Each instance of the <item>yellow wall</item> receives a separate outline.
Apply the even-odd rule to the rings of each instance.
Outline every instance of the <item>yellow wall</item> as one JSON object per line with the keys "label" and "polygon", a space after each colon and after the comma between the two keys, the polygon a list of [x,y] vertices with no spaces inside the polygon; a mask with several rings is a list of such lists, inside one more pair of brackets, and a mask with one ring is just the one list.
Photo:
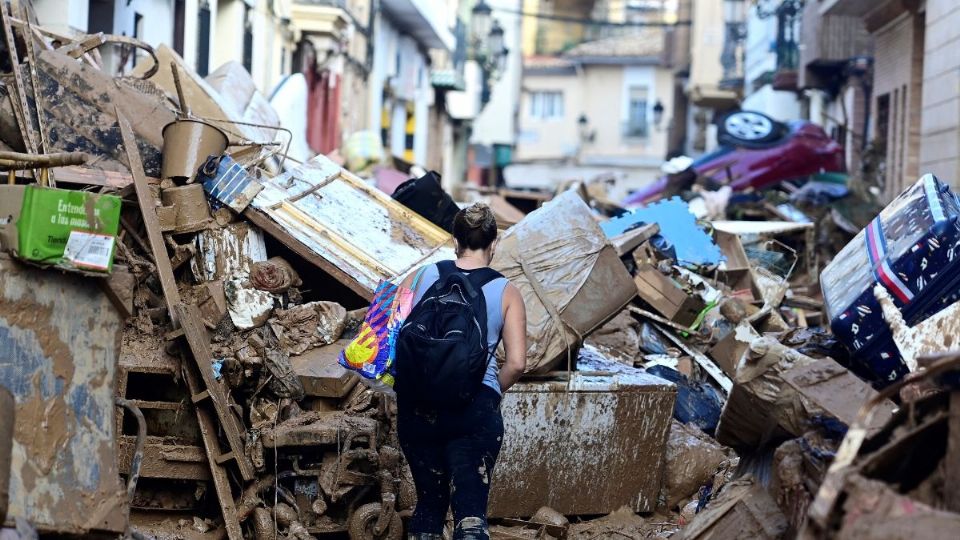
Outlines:
{"label": "yellow wall", "polygon": [[722,78],[723,70],[720,61],[720,55],[723,49],[724,39],[724,29],[722,0],[695,0],[693,4],[693,19],[691,33],[691,62],[690,85],[708,85],[716,86]]}
{"label": "yellow wall", "polygon": [[[543,75],[535,76],[525,75],[523,79],[519,115],[520,138],[516,148],[516,160],[558,159],[575,155],[579,138],[577,120],[582,111],[581,104],[581,83],[577,75]],[[537,91],[561,91],[564,95],[564,118],[552,120],[544,120],[531,117],[531,93]]]}
{"label": "yellow wall", "polygon": [[[588,129],[596,134],[594,140],[585,144],[579,157],[586,161],[607,159],[644,161],[658,164],[667,154],[670,117],[673,106],[673,75],[668,69],[652,66],[595,66],[582,67],[577,73],[564,75],[532,75],[528,72],[524,77],[519,120],[519,135],[516,152],[517,161],[574,159],[578,157],[577,149],[580,140],[578,119],[582,113],[588,117]],[[624,137],[623,129],[627,116],[627,88],[634,84],[648,86],[650,109],[658,99],[664,108],[664,114],[659,128],[654,126],[652,113],[648,108],[649,136],[641,139]],[[564,118],[547,120],[530,117],[531,92],[548,90],[564,92]]]}

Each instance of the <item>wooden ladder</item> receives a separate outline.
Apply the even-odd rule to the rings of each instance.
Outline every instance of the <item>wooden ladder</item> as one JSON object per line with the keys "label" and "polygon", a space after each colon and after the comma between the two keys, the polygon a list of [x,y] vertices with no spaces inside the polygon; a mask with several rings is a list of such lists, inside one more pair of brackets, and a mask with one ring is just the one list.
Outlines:
{"label": "wooden ladder", "polygon": [[[209,345],[209,339],[198,308],[182,302],[173,273],[173,269],[155,210],[157,201],[151,194],[133,132],[128,121],[119,109],[115,108],[117,119],[144,222],[170,318],[176,330],[168,335],[168,339],[185,338],[190,349],[181,353],[181,370],[187,383],[197,418],[229,540],[242,540],[243,536],[237,515],[235,501],[228,471],[229,464],[235,466],[243,483],[253,480],[255,472],[251,462],[245,453],[242,423],[231,409],[228,390],[214,377],[212,366],[213,357]],[[222,431],[228,447],[224,452],[218,434],[218,426]]]}

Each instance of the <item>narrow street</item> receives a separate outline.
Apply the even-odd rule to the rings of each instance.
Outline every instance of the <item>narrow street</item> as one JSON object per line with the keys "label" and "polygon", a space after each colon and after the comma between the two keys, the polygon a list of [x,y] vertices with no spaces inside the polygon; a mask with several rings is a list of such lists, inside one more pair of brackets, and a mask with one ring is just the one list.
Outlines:
{"label": "narrow street", "polygon": [[0,0],[0,317],[0,540],[62,539],[637,540],[944,539],[960,523],[960,291],[960,54],[960,2],[936,0]]}

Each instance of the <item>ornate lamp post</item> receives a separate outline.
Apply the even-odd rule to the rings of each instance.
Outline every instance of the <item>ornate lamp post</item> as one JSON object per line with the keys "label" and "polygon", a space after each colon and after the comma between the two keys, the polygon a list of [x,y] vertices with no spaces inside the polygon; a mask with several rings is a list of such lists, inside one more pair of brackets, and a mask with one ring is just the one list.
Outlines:
{"label": "ornate lamp post", "polygon": [[492,18],[492,9],[483,0],[479,0],[471,10],[471,32],[472,56],[481,69],[483,77],[483,85],[481,95],[481,105],[489,103],[492,84],[498,80],[503,70],[508,50],[505,45],[504,30],[498,21]]}

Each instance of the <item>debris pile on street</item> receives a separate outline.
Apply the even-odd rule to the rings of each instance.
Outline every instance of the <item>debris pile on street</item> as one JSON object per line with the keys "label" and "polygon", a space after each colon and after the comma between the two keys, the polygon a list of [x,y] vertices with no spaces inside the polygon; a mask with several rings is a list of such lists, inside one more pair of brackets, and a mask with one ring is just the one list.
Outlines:
{"label": "debris pile on street", "polygon": [[[382,281],[399,279],[425,264],[454,257],[448,226],[453,201],[429,175],[398,187],[393,198],[322,154],[303,164],[284,157],[277,117],[243,69],[231,64],[202,79],[171,50],[123,40],[149,51],[154,63],[137,68],[138,78],[112,76],[98,69],[96,47],[118,36],[54,37],[4,12],[12,69],[1,78],[17,98],[2,103],[0,168],[10,171],[9,184],[0,186],[0,353],[0,384],[14,394],[16,407],[0,392],[0,516],[11,528],[75,534],[135,532],[160,538],[312,538],[335,533],[359,539],[400,539],[415,502],[412,480],[397,443],[395,405],[389,391],[338,364],[338,354],[361,330],[367,304]],[[956,375],[957,285],[953,268],[960,205],[944,183],[926,175],[867,224],[849,220],[820,200],[837,190],[807,186],[744,196],[690,189],[634,210],[619,209],[592,186],[575,186],[526,215],[498,194],[486,193],[504,229],[492,265],[520,289],[527,307],[527,375],[502,403],[506,431],[491,490],[492,538],[747,538],[829,538],[839,534],[902,537],[919,527],[946,528],[960,523],[960,501],[951,487],[960,476],[960,404]],[[13,431],[11,457],[3,445],[5,431]],[[835,258],[822,247],[846,244]]]}

